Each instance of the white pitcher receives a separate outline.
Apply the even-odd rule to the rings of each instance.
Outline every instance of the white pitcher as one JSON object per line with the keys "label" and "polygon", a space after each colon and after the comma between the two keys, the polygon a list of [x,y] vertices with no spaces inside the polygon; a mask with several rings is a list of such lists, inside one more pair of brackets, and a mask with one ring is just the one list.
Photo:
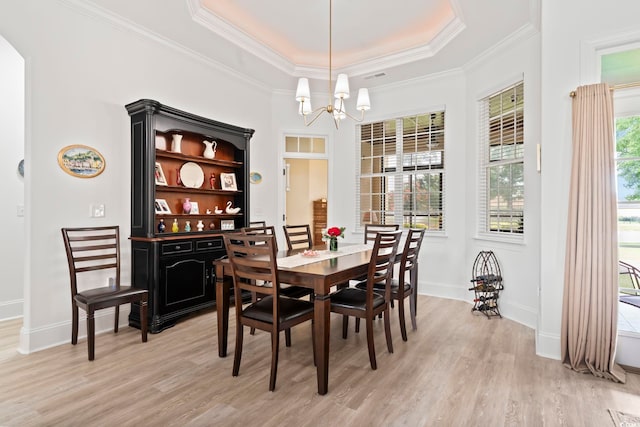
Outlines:
{"label": "white pitcher", "polygon": [[206,147],[203,153],[203,157],[204,157],[208,159],[213,159],[215,156],[216,151],[217,147],[217,143],[214,139],[214,141],[210,141],[204,140],[203,143]]}

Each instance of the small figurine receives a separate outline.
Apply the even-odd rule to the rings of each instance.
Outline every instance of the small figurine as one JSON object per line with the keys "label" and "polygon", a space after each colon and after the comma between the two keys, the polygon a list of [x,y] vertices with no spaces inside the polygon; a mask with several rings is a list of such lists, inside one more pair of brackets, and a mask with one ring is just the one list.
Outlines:
{"label": "small figurine", "polygon": [[198,220],[197,226],[197,230],[200,232],[204,230],[204,225],[202,221],[203,220]]}
{"label": "small figurine", "polygon": [[177,232],[179,231],[179,227],[178,220],[176,219],[174,219],[174,221],[172,225],[172,232]]}
{"label": "small figurine", "polygon": [[192,206],[190,200],[190,198],[185,198],[185,200],[182,207],[183,207],[183,212],[184,214],[188,214],[191,212]]}
{"label": "small figurine", "polygon": [[219,209],[218,210],[218,206],[215,206],[214,213],[217,214],[222,214],[223,212],[223,210]]}
{"label": "small figurine", "polygon": [[215,228],[215,224],[212,220],[209,225],[209,229],[212,230],[216,229]]}
{"label": "small figurine", "polygon": [[206,209],[206,214],[208,215],[212,213],[213,212],[209,209]]}
{"label": "small figurine", "polygon": [[166,227],[164,221],[164,219],[160,219],[159,223],[157,227],[159,233],[163,233],[164,232]]}
{"label": "small figurine", "polygon": [[227,214],[236,214],[242,209],[239,207],[234,208],[232,207],[232,203],[231,201],[227,201],[226,208],[226,210],[225,208]]}
{"label": "small figurine", "polygon": [[212,172],[209,181],[210,185],[210,189],[215,189],[215,182],[216,180],[214,172],[213,174]]}
{"label": "small figurine", "polygon": [[190,232],[191,230],[191,225],[189,220],[187,220],[185,226],[184,231],[186,232]]}

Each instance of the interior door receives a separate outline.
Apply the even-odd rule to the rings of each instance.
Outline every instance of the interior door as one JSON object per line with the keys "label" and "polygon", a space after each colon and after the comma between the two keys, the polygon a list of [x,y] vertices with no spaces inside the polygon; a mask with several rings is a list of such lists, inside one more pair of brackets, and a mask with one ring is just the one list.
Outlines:
{"label": "interior door", "polygon": [[296,225],[301,224],[308,224],[313,228],[313,200],[326,199],[328,194],[328,161],[324,159],[285,158],[285,190],[284,188],[285,201],[284,224]]}

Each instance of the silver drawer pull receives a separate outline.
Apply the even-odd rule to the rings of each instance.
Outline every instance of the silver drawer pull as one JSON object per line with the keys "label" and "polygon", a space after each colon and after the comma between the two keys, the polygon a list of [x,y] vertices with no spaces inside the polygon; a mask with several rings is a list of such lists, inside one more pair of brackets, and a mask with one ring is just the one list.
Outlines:
{"label": "silver drawer pull", "polygon": [[182,248],[178,245],[175,247],[177,251],[178,250]]}

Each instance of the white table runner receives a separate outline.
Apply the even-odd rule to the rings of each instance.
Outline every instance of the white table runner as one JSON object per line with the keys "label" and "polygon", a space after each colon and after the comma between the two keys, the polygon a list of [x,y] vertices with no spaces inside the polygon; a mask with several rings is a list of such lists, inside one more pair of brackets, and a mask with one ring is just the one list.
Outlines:
{"label": "white table runner", "polygon": [[346,245],[339,247],[339,251],[333,251],[325,250],[317,251],[318,255],[314,257],[303,256],[301,253],[287,257],[277,259],[278,267],[291,268],[313,263],[325,260],[372,249],[373,248],[373,244],[359,244],[355,245]]}

